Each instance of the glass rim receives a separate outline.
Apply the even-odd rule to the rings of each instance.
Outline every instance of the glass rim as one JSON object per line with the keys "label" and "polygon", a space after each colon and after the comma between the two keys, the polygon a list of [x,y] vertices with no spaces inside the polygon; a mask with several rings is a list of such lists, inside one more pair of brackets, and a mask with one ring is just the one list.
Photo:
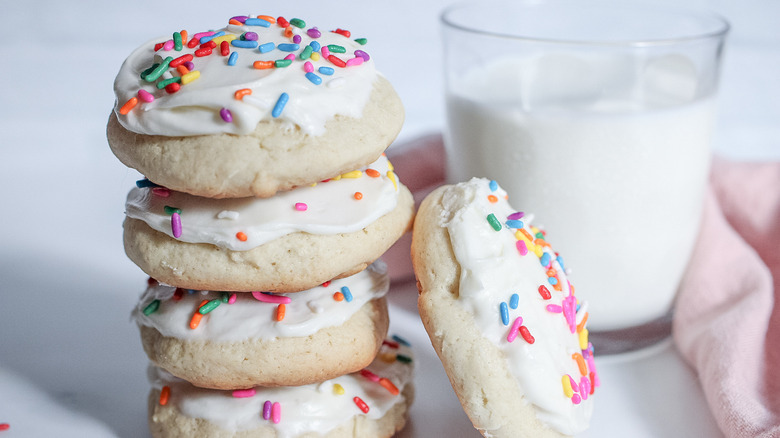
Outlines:
{"label": "glass rim", "polygon": [[[667,7],[643,4],[631,6],[621,5],[610,5],[610,10],[620,9],[624,10],[665,12],[680,15],[687,15],[699,18],[705,17],[718,23],[714,30],[676,37],[615,40],[555,38],[545,37],[539,37],[488,30],[455,22],[450,16],[453,12],[475,6],[482,6],[486,4],[476,1],[465,1],[458,3],[452,4],[443,9],[439,16],[440,22],[446,27],[477,35],[499,38],[524,42],[563,45],[569,45],[627,47],[644,47],[674,45],[691,42],[722,38],[729,32],[731,26],[727,19],[718,13],[706,10]],[[504,4],[516,6],[520,5],[537,6],[543,3],[537,2],[500,1],[492,3],[492,5]]]}

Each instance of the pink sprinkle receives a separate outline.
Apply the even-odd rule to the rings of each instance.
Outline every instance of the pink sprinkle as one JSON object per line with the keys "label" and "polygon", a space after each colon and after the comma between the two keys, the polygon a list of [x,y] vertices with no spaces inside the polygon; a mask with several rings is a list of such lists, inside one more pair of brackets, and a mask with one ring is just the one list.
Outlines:
{"label": "pink sprinkle", "polygon": [[236,390],[232,392],[232,396],[235,398],[247,398],[252,397],[256,395],[256,390],[251,388],[250,389],[238,390]]}
{"label": "pink sprinkle", "polygon": [[162,187],[152,187],[152,192],[154,195],[166,198],[170,196],[170,190],[166,188]]}
{"label": "pink sprinkle", "polygon": [[327,58],[330,56],[330,52],[328,47],[324,45],[322,45],[320,50],[322,57]]}
{"label": "pink sprinkle", "polygon": [[295,60],[295,54],[293,54],[291,53],[284,57],[284,59],[289,60]]}
{"label": "pink sprinkle", "polygon": [[300,203],[296,203],[294,207],[296,211],[305,211],[308,209],[308,205],[304,203],[298,202]]}
{"label": "pink sprinkle", "polygon": [[522,324],[523,320],[522,317],[517,317],[514,321],[511,327],[507,336],[507,341],[511,343],[515,340],[519,332],[519,329]]}
{"label": "pink sprinkle", "polygon": [[231,293],[228,299],[228,304],[233,304],[236,302],[237,298],[237,294],[235,293]]}
{"label": "pink sprinkle", "polygon": [[288,296],[274,295],[256,291],[250,292],[254,298],[259,301],[267,303],[278,304],[288,304],[292,301]]}
{"label": "pink sprinkle", "polygon": [[581,395],[584,400],[587,400],[589,392],[590,392],[590,381],[587,376],[582,376],[580,380],[579,389]]}
{"label": "pink sprinkle", "polygon": [[528,254],[528,249],[526,243],[522,240],[518,240],[516,243],[517,250],[519,251],[520,255],[524,256]]}
{"label": "pink sprinkle", "polygon": [[194,34],[193,37],[194,38],[199,40],[200,39],[203,37],[215,35],[216,31],[208,31],[206,32],[202,32]]}
{"label": "pink sprinkle", "polygon": [[512,220],[516,220],[520,219],[524,217],[524,213],[522,212],[517,212],[510,214],[507,218],[507,219]]}
{"label": "pink sprinkle", "polygon": [[174,212],[171,216],[171,224],[173,236],[176,238],[180,237],[182,233],[182,227],[180,215],[178,213]]}
{"label": "pink sprinkle", "polygon": [[553,313],[561,313],[563,310],[561,306],[553,304],[550,304],[546,306],[546,310]]}
{"label": "pink sprinkle", "polygon": [[582,400],[581,399],[580,395],[575,393],[576,394],[573,394],[571,399],[572,403],[576,405],[580,404]]}
{"label": "pink sprinkle", "polygon": [[307,60],[304,64],[304,71],[308,73],[314,71],[314,67],[312,63],[308,61]]}
{"label": "pink sprinkle", "polygon": [[374,382],[379,382],[380,378],[375,374],[369,370],[367,369],[362,369],[360,372],[361,375],[369,380],[373,381]]}
{"label": "pink sprinkle", "polygon": [[154,96],[150,93],[145,90],[141,89],[140,88],[137,94],[139,99],[145,102],[149,103],[154,101]]}
{"label": "pink sprinkle", "polygon": [[575,392],[579,391],[579,386],[572,376],[567,374],[568,377],[572,388]]}
{"label": "pink sprinkle", "polygon": [[272,405],[271,401],[268,400],[264,402],[263,411],[263,419],[267,420],[271,418]]}
{"label": "pink sprinkle", "polygon": [[169,40],[164,43],[163,48],[164,51],[169,51],[173,49],[174,47],[174,42],[173,40]]}
{"label": "pink sprinkle", "polygon": [[271,414],[272,420],[274,424],[278,424],[281,420],[281,406],[279,402],[274,402],[272,406],[272,410]]}
{"label": "pink sprinkle", "polygon": [[361,57],[357,57],[346,60],[346,64],[348,66],[356,66],[361,65],[364,61],[365,60]]}

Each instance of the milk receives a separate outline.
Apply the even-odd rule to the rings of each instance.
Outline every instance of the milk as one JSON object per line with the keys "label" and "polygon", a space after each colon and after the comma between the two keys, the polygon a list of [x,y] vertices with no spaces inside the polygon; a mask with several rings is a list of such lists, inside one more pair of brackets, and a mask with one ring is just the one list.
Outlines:
{"label": "milk", "polygon": [[[579,297],[588,301],[592,331],[604,331],[640,325],[665,315],[671,308],[681,278],[689,259],[698,230],[709,164],[709,146],[715,110],[714,98],[694,98],[697,83],[684,73],[689,66],[683,60],[667,57],[649,64],[644,70],[642,98],[626,99],[608,89],[619,80],[612,68],[588,72],[588,68],[577,68],[577,58],[559,57],[552,59],[508,59],[471,71],[461,82],[450,84],[447,102],[449,132],[446,137],[448,152],[448,178],[451,182],[464,181],[475,175],[497,180],[509,193],[511,204],[536,216],[535,223],[545,228],[552,247],[563,256]],[[561,62],[572,62],[571,76],[559,75],[544,82],[545,66],[551,62],[559,68]]]}

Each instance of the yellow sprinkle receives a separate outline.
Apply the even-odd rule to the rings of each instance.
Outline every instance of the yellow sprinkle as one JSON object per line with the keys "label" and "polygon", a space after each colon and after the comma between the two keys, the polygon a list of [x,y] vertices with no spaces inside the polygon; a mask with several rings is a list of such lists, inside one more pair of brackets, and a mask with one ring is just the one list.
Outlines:
{"label": "yellow sprinkle", "polygon": [[392,363],[396,361],[396,354],[392,352],[383,352],[378,355],[379,359],[386,363]]}
{"label": "yellow sprinkle", "polygon": [[388,164],[388,168],[390,171],[394,171],[394,167],[390,161],[388,159],[387,164]]}
{"label": "yellow sprinkle", "polygon": [[362,177],[362,171],[358,170],[353,170],[355,171],[348,172],[344,174],[341,175],[342,178],[358,178]]}
{"label": "yellow sprinkle", "polygon": [[581,349],[584,350],[588,349],[588,328],[584,328],[580,331],[579,336],[579,344]]}
{"label": "yellow sprinkle", "polygon": [[388,171],[387,173],[387,177],[393,182],[395,190],[397,191],[398,190],[398,186],[395,175],[392,171]]}
{"label": "yellow sprinkle", "polygon": [[317,52],[315,52],[311,54],[310,59],[313,61],[319,61],[320,59],[320,54]]}
{"label": "yellow sprinkle", "polygon": [[542,247],[538,245],[534,245],[532,249],[532,250],[537,257],[541,258],[544,252]]}
{"label": "yellow sprinkle", "polygon": [[200,71],[196,70],[195,70],[186,74],[181,77],[181,81],[182,85],[185,85],[199,78],[200,76]]}
{"label": "yellow sprinkle", "polygon": [[565,396],[569,398],[573,396],[574,392],[572,388],[570,379],[568,375],[564,375],[562,378],[562,384]]}
{"label": "yellow sprinkle", "polygon": [[238,36],[234,34],[227,34],[222,36],[214,38],[210,41],[214,41],[217,45],[218,46],[220,45],[222,41],[227,41],[229,42],[237,38],[238,38]]}
{"label": "yellow sprinkle", "polygon": [[333,393],[337,395],[343,395],[345,392],[344,388],[341,385],[337,383],[333,385]]}
{"label": "yellow sprinkle", "polygon": [[337,176],[336,176],[332,178],[331,179],[331,180],[336,181],[340,180],[342,177],[343,176],[339,175]]}
{"label": "yellow sprinkle", "polygon": [[310,187],[314,187],[318,184],[315,182],[313,183],[312,184],[311,182]]}

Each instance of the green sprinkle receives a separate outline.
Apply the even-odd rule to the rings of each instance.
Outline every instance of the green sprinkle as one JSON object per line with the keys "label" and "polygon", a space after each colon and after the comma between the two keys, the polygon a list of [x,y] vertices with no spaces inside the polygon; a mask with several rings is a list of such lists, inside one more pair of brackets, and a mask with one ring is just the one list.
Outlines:
{"label": "green sprinkle", "polygon": [[401,354],[397,354],[396,359],[401,362],[403,363],[407,363],[407,364],[412,362],[412,358],[409,357]]}
{"label": "green sprinkle", "polygon": [[297,18],[292,18],[294,19],[289,20],[290,25],[303,29],[306,25],[305,21]]}
{"label": "green sprinkle", "polygon": [[299,54],[299,59],[304,60],[309,59],[312,53],[313,53],[313,49],[310,45],[306,45],[303,51]]}
{"label": "green sprinkle", "polygon": [[160,64],[158,63],[154,63],[152,66],[143,71],[140,75],[141,79],[146,80],[146,76],[148,75],[157,68]]}
{"label": "green sprinkle", "polygon": [[153,71],[146,75],[145,75],[144,79],[148,82],[153,82],[157,80],[168,68],[171,61],[173,61],[173,57],[167,56],[163,62],[156,67]]}
{"label": "green sprinkle", "polygon": [[544,235],[542,232],[537,232],[535,235],[535,237],[540,239],[544,239],[545,236]]}
{"label": "green sprinkle", "polygon": [[181,81],[181,77],[176,76],[178,77],[174,77],[160,81],[155,86],[159,89],[163,89],[168,85],[172,83],[180,83]]}
{"label": "green sprinkle", "polygon": [[157,311],[160,305],[160,300],[156,299],[155,299],[145,307],[143,311],[144,315],[148,316],[153,313]]}
{"label": "green sprinkle", "polygon": [[346,48],[342,46],[333,44],[327,46],[330,52],[335,53],[346,53]]}
{"label": "green sprinkle", "polygon": [[174,213],[181,214],[181,209],[175,207],[171,207],[166,205],[165,207],[164,205],[164,211],[167,215],[171,215]]}
{"label": "green sprinkle", "polygon": [[230,294],[227,292],[221,292],[221,301],[224,303],[228,303],[229,301]]}
{"label": "green sprinkle", "polygon": [[500,231],[502,227],[501,223],[499,222],[493,213],[492,213],[487,216],[487,220],[488,222],[495,231]]}
{"label": "green sprinkle", "polygon": [[367,39],[365,38],[357,38],[359,39],[355,39],[354,41],[361,45],[363,45],[367,44]]}
{"label": "green sprinkle", "polygon": [[198,312],[203,315],[204,315],[210,312],[216,308],[221,304],[221,300],[219,299],[213,299],[199,308]]}
{"label": "green sprinkle", "polygon": [[181,33],[179,32],[174,32],[173,35],[174,46],[174,50],[179,51],[181,51],[183,47]]}
{"label": "green sprinkle", "polygon": [[274,64],[276,68],[282,68],[287,67],[292,64],[292,60],[288,59],[280,59],[273,62],[276,64]]}

